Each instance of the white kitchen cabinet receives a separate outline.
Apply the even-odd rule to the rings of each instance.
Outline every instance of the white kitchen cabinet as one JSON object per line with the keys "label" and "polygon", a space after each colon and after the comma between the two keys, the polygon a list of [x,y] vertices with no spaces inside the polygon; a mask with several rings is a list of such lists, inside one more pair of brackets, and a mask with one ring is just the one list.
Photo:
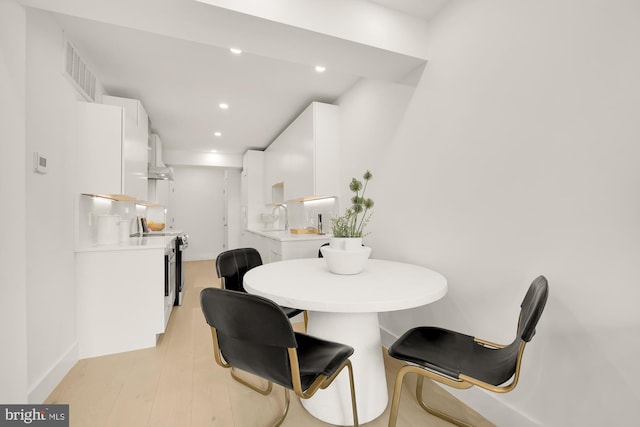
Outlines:
{"label": "white kitchen cabinet", "polygon": [[241,191],[240,204],[243,217],[242,220],[242,229],[249,228],[260,228],[262,225],[259,221],[259,215],[265,210],[265,204],[263,196],[264,174],[264,165],[263,167],[264,151],[248,150],[243,156],[243,168],[240,180]]}
{"label": "white kitchen cabinet", "polygon": [[123,187],[123,161],[122,150],[124,126],[124,111],[121,107],[83,102],[77,102],[77,170],[76,179],[79,193],[116,194],[124,194]]}
{"label": "white kitchen cabinet", "polygon": [[311,240],[300,240],[280,241],[276,246],[272,246],[272,253],[270,259],[271,262],[281,260],[310,258],[316,258],[318,254],[318,251],[321,245],[330,241],[329,237],[321,239],[320,238]]}
{"label": "white kitchen cabinet", "polygon": [[78,326],[79,358],[86,358],[152,347],[156,345],[157,335],[165,332],[166,322],[164,287],[164,247],[145,249],[90,251],[76,253],[76,274],[78,286]]}
{"label": "white kitchen cabinet", "polygon": [[317,102],[313,102],[273,141],[265,151],[265,175],[264,188],[265,200],[272,202],[279,202],[273,199],[274,186],[282,186],[283,201],[313,196],[327,196],[340,194],[339,176],[336,172],[339,168],[340,123],[338,106]]}
{"label": "white kitchen cabinet", "polygon": [[[294,198],[308,196],[312,196],[314,192],[314,137],[313,133],[314,123],[313,104],[292,122],[287,128],[265,151],[266,161],[265,183],[268,185],[265,191],[271,202],[280,202]],[[273,188],[282,188],[283,200],[273,200]]]}
{"label": "white kitchen cabinet", "polygon": [[123,177],[123,193],[137,198],[141,200],[148,200],[148,186],[147,182],[148,166],[148,145],[149,131],[148,116],[142,104],[139,100],[104,95],[103,98],[103,104],[119,106],[124,109],[124,121],[123,144],[122,152],[124,168]]}
{"label": "white kitchen cabinet", "polygon": [[329,242],[331,237],[314,235],[310,236],[293,236],[283,231],[268,231],[260,232],[245,230],[242,235],[242,243],[243,247],[254,247],[260,254],[264,264],[284,260],[307,258],[316,258],[321,245]]}
{"label": "white kitchen cabinet", "polygon": [[[144,201],[148,200],[147,175],[147,137],[142,141],[142,131],[128,133],[126,129],[132,129],[133,124],[128,125],[126,110],[122,106],[90,103],[86,102],[78,102],[77,115],[77,174],[78,192],[83,193],[114,194],[125,194]],[[146,120],[146,113],[140,115],[145,116],[139,120]]]}
{"label": "white kitchen cabinet", "polygon": [[262,259],[262,263],[268,263],[270,259],[270,248],[269,243],[267,239],[257,234],[253,233],[249,231],[244,231],[241,235],[241,241],[242,247],[252,248],[256,249],[259,253]]}

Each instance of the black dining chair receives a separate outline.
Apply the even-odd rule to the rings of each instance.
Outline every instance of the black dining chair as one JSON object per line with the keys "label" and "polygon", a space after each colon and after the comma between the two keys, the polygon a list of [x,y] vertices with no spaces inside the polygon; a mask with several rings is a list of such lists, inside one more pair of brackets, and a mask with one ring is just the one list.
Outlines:
{"label": "black dining chair", "polygon": [[[253,268],[263,264],[259,252],[254,248],[239,248],[222,252],[216,259],[216,268],[217,274],[222,282],[222,286],[226,289],[242,292],[246,292],[243,283],[243,279],[246,272]],[[308,319],[306,311],[299,309],[287,307],[281,307],[289,319],[303,313],[305,330],[308,322]]]}
{"label": "black dining chair", "polygon": [[216,288],[206,288],[201,291],[200,297],[201,307],[206,321],[211,328],[214,352],[214,357],[218,365],[227,368],[237,368],[255,375],[268,381],[267,388],[261,388],[237,378],[243,384],[264,395],[270,394],[274,383],[283,386],[285,394],[285,404],[283,412],[274,425],[279,426],[284,420],[288,412],[290,399],[289,390],[293,390],[302,400],[311,397],[320,389],[326,389],[346,366],[349,376],[354,427],[358,425],[357,409],[352,367],[349,358],[355,350],[350,346],[317,338],[301,333],[295,332],[282,308],[269,299],[246,293]]}
{"label": "black dining chair", "polygon": [[323,258],[323,255],[320,248],[327,246],[331,245],[329,244],[331,243],[325,243],[323,244],[322,244],[318,251],[318,256],[316,257],[321,258]]}
{"label": "black dining chair", "polygon": [[425,377],[458,389],[465,389],[476,386],[498,393],[504,393],[513,390],[518,382],[524,348],[535,334],[537,325],[548,298],[548,283],[545,277],[539,276],[531,284],[523,300],[517,327],[517,336],[509,345],[502,345],[454,331],[435,327],[416,327],[403,334],[388,350],[390,356],[411,363],[402,367],[396,377],[388,427],[395,427],[398,414],[400,395],[404,376],[408,373],[416,373],[418,377],[416,395],[419,405],[428,412],[458,426],[471,427],[471,425],[427,405],[424,401],[422,392]]}

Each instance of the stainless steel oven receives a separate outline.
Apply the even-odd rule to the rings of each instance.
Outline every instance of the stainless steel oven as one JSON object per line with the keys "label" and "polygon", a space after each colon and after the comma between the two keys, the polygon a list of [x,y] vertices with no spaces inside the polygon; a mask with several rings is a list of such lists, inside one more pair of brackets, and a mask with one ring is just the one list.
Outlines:
{"label": "stainless steel oven", "polygon": [[164,292],[165,302],[164,306],[165,312],[165,328],[168,321],[176,296],[176,247],[174,243],[175,240],[165,248],[164,263]]}
{"label": "stainless steel oven", "polygon": [[181,233],[176,236],[175,242],[176,254],[176,291],[174,305],[182,305],[185,291],[185,281],[183,253],[188,247],[188,234]]}
{"label": "stainless steel oven", "polygon": [[175,236],[165,250],[165,301],[170,301],[171,306],[182,305],[185,290],[183,262],[183,253],[188,247],[188,235],[179,231],[173,232],[169,231],[160,233],[156,232],[150,233],[143,233],[142,236]]}

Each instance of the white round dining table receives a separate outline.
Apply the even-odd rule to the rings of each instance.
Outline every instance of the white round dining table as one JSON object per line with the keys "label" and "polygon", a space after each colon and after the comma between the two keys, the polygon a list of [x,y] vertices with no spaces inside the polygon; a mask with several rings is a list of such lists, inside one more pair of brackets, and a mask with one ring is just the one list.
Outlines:
{"label": "white round dining table", "polygon": [[[347,344],[354,348],[354,354],[350,357],[353,366],[356,397],[359,422],[363,424],[380,416],[386,408],[388,401],[388,394],[377,313],[413,308],[434,302],[446,295],[448,288],[446,278],[438,272],[420,266],[399,262],[374,259],[369,259],[361,273],[352,275],[340,275],[329,272],[325,259],[314,258],[281,261],[262,265],[249,270],[244,277],[244,287],[250,293],[265,297],[283,306],[305,309],[308,314],[308,334],[324,339]],[[310,414],[323,421],[336,425],[353,425],[348,376],[342,372],[330,387],[318,391],[311,399],[302,399],[301,403]]]}

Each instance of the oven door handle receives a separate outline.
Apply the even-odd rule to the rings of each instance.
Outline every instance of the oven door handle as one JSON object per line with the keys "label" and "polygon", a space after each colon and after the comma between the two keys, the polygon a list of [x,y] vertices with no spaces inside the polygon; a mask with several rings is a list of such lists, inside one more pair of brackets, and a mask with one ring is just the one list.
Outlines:
{"label": "oven door handle", "polygon": [[[165,297],[169,296],[170,291],[171,273],[171,263],[175,263],[175,251],[171,250],[167,255],[166,253],[164,259],[165,264],[164,273],[164,295]],[[175,265],[173,268],[175,269]]]}

